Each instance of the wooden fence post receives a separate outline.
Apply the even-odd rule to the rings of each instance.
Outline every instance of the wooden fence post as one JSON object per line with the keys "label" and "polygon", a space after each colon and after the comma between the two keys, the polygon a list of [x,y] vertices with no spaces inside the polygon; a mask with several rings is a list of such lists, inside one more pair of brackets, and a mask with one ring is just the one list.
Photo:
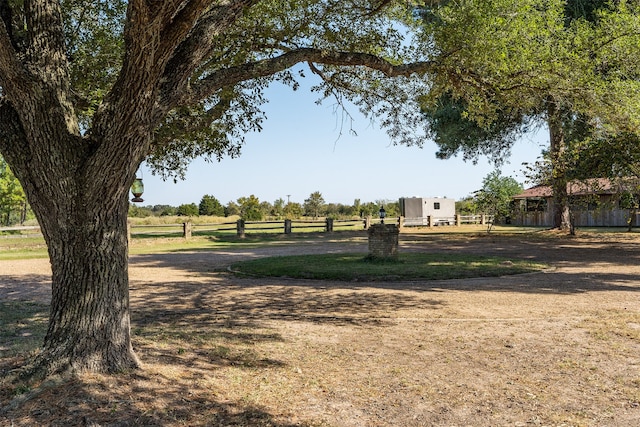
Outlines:
{"label": "wooden fence post", "polygon": [[129,220],[127,220],[127,241],[130,245],[131,241],[131,228],[132,228],[131,224]]}
{"label": "wooden fence post", "polygon": [[290,219],[285,219],[284,224],[284,233],[287,234],[291,234],[292,232],[292,220]]}
{"label": "wooden fence post", "polygon": [[364,221],[364,229],[367,230],[371,227],[372,216],[367,216]]}
{"label": "wooden fence post", "polygon": [[429,215],[430,216],[427,216],[428,223],[428,227],[430,227],[430,228],[434,226],[433,216]]}
{"label": "wooden fence post", "polygon": [[333,228],[334,220],[333,218],[326,218],[326,226],[325,228],[326,232],[333,232]]}
{"label": "wooden fence post", "polygon": [[237,224],[237,233],[238,237],[243,238],[245,237],[245,221],[242,219],[238,219]]}
{"label": "wooden fence post", "polygon": [[461,216],[460,214],[456,214],[455,217],[455,225],[457,226],[461,226]]}
{"label": "wooden fence post", "polygon": [[192,236],[192,223],[189,221],[183,223],[183,237],[186,239],[190,239]]}
{"label": "wooden fence post", "polygon": [[398,227],[399,231],[402,231],[404,227],[404,216],[399,216],[398,219]]}

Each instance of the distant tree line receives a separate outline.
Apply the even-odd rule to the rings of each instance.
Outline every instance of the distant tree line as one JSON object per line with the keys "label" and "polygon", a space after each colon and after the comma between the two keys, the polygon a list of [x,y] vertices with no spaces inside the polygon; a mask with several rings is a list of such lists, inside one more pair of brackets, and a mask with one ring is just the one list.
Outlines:
{"label": "distant tree line", "polygon": [[176,207],[169,205],[152,205],[144,206],[130,205],[129,217],[172,216],[199,216],[238,217],[248,221],[296,219],[307,217],[312,219],[325,218],[343,219],[358,218],[363,218],[368,216],[377,217],[382,206],[385,210],[388,217],[400,216],[399,201],[381,200],[363,203],[360,199],[355,199],[352,205],[336,203],[326,203],[320,191],[315,191],[302,203],[292,202],[279,198],[272,203],[265,201],[261,201],[254,195],[239,198],[224,205],[214,195],[204,195],[198,204],[194,203],[180,205]]}
{"label": "distant tree line", "polygon": [[[194,203],[173,206],[164,204],[141,206],[130,204],[129,217],[192,216],[239,217],[249,221],[296,219],[307,217],[313,219],[323,218],[346,219],[378,216],[380,207],[384,207],[388,217],[396,217],[400,215],[399,201],[381,200],[363,203],[360,199],[355,199],[352,205],[325,202],[321,192],[315,190],[302,204],[295,202],[288,202],[280,198],[271,203],[259,200],[255,195],[239,198],[224,205],[214,195],[204,195],[198,204]],[[489,213],[503,218],[509,216],[512,205],[511,197],[522,191],[522,187],[512,177],[502,177],[498,171],[493,171],[483,181],[483,187],[469,196],[456,202],[456,211],[464,215]],[[27,202],[24,191],[4,160],[0,156],[0,225],[8,225],[21,224],[34,216]]]}
{"label": "distant tree line", "polygon": [[28,219],[33,218],[33,214],[27,203],[26,196],[19,182],[2,157],[0,155],[0,225],[7,226],[17,224],[22,224]]}

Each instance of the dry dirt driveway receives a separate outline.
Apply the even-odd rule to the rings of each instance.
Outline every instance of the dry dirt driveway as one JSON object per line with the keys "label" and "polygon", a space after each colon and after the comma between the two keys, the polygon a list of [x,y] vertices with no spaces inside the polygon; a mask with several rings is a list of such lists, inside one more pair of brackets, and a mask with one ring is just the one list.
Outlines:
{"label": "dry dirt driveway", "polygon": [[[401,251],[459,251],[544,261],[552,267],[546,272],[508,277],[430,282],[348,283],[236,277],[223,270],[234,261],[253,257],[306,253],[367,252],[366,239],[344,243],[320,240],[306,243],[251,249],[132,256],[130,268],[133,325],[182,325],[187,330],[208,314],[207,321],[227,330],[258,331],[279,339],[252,341],[250,349],[262,360],[276,361],[245,370],[214,363],[196,353],[191,359],[172,353],[176,376],[163,385],[153,373],[139,379],[138,387],[172,389],[180,383],[202,401],[217,402],[210,408],[168,392],[163,400],[123,397],[121,420],[126,425],[160,425],[387,426],[640,426],[640,238],[630,234],[600,234],[565,237],[546,234],[520,236],[401,234]],[[0,295],[3,300],[48,301],[50,272],[46,260],[0,261]],[[171,350],[140,345],[139,352],[151,371],[169,377],[166,360]],[[248,408],[259,408],[264,417],[252,420]],[[233,408],[220,412],[221,402],[233,402]],[[171,420],[160,407],[175,407]]]}

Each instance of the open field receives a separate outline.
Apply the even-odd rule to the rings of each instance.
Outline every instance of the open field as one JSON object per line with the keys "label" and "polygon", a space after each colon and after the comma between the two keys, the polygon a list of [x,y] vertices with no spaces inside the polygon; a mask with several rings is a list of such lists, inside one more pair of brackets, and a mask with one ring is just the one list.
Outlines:
{"label": "open field", "polygon": [[[366,237],[310,237],[292,242],[214,247],[202,250],[180,247],[164,253],[137,253],[131,256],[130,276],[134,345],[145,366],[143,371],[113,376],[87,375],[51,382],[40,387],[3,381],[0,385],[0,426],[66,425],[163,426],[640,426],[640,235],[619,233],[603,234],[582,233],[575,238],[542,232],[516,235],[401,234],[401,252],[481,254],[542,262],[552,266],[546,272],[514,276],[437,281],[347,282],[241,277],[230,274],[225,267],[241,260],[276,255],[367,252]],[[15,315],[0,324],[0,371],[4,376],[27,360],[44,332],[51,274],[46,259],[0,260],[0,299]]]}

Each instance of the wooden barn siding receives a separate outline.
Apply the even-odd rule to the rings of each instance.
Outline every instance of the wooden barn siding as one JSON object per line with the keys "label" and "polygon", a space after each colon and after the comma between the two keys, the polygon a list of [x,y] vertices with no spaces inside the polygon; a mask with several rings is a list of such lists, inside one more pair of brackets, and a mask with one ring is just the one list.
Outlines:
{"label": "wooden barn siding", "polygon": [[[610,210],[598,209],[591,211],[574,211],[575,226],[580,227],[611,226],[622,227],[627,226],[627,219],[628,211],[616,209]],[[516,225],[529,226],[553,226],[552,213],[548,211],[542,212],[523,212],[515,215]]]}

